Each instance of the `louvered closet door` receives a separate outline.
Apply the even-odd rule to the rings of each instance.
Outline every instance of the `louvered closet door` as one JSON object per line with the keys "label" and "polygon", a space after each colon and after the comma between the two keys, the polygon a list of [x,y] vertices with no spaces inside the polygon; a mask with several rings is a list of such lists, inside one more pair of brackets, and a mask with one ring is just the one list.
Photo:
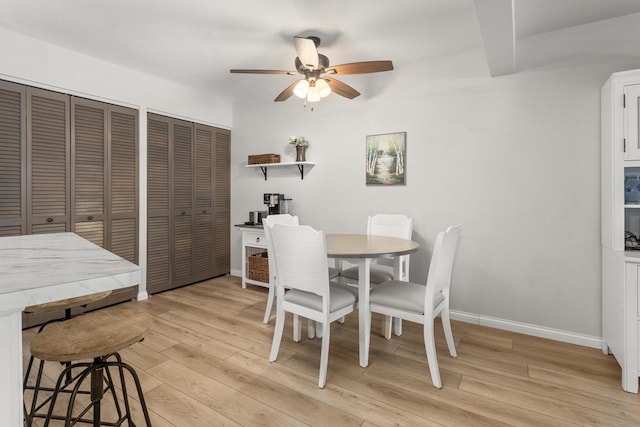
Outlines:
{"label": "louvered closet door", "polygon": [[172,249],[171,253],[173,262],[172,269],[172,286],[178,286],[194,283],[193,267],[194,263],[193,238],[193,164],[193,137],[192,133],[193,127],[191,123],[174,120],[173,126],[172,144],[173,160],[172,190],[173,202],[172,210],[173,214]]}
{"label": "louvered closet door", "polygon": [[26,122],[24,114],[26,107],[26,90],[24,86],[0,81],[0,237],[7,236],[26,234]]}
{"label": "louvered closet door", "polygon": [[30,233],[64,232],[70,230],[70,115],[69,111],[70,101],[67,95],[27,87],[27,159],[27,184],[29,211],[27,227]]}
{"label": "louvered closet door", "polygon": [[106,122],[107,118],[106,105],[101,103],[77,98],[73,98],[72,103],[71,125],[72,133],[72,190],[72,231],[101,247],[105,247],[105,225],[106,151],[107,143]]}
{"label": "louvered closet door", "polygon": [[195,137],[195,210],[195,281],[205,280],[214,276],[213,237],[213,130],[210,126],[194,125]]}
{"label": "louvered closet door", "polygon": [[147,168],[148,191],[147,206],[147,288],[150,293],[156,293],[171,288],[170,264],[171,266],[170,249],[170,147],[169,143],[170,133],[170,125],[168,120],[149,114],[147,129],[147,155],[148,159]]}
{"label": "louvered closet door", "polygon": [[214,129],[214,275],[217,276],[230,273],[230,162],[230,144],[231,134],[229,130],[219,129]]}
{"label": "louvered closet door", "polygon": [[108,247],[111,251],[125,259],[137,264],[138,234],[137,226],[138,222],[138,176],[137,169],[138,159],[137,148],[138,120],[137,111],[123,107],[109,106],[109,113],[109,155],[109,222]]}

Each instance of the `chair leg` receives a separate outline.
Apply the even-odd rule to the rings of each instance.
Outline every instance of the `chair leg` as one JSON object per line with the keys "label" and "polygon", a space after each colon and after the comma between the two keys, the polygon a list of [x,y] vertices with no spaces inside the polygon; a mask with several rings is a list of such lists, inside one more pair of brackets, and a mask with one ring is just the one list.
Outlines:
{"label": "chair leg", "polygon": [[425,319],[424,330],[424,339],[429,368],[433,384],[437,388],[442,388],[442,384],[440,376],[435,345],[434,332],[434,323],[432,318],[430,319]]}
{"label": "chair leg", "polygon": [[330,339],[330,322],[321,323],[316,321],[316,323],[323,326],[323,332],[321,350],[320,368],[319,377],[318,388],[324,388],[326,384],[326,379],[328,363],[328,359]]}
{"label": "chair leg", "polygon": [[400,318],[393,318],[393,321],[392,321],[394,333],[397,336],[401,336],[402,334],[402,319]]}
{"label": "chair leg", "polygon": [[[38,398],[41,385],[41,381],[43,373],[44,364],[45,362],[41,360],[39,364],[35,385],[32,387],[33,391],[31,406],[29,411],[27,413],[26,406],[26,402],[24,402],[25,419],[26,427],[30,427],[32,424],[34,415],[36,411]],[[27,389],[28,378],[33,365],[34,359],[31,355],[25,378],[23,388],[23,389]]]}
{"label": "chair leg", "polygon": [[323,324],[319,322],[315,322],[315,331],[316,337],[321,338],[323,337]]}
{"label": "chair leg", "polygon": [[[122,361],[118,353],[116,353],[117,362],[112,361],[107,363],[107,366],[117,366],[119,370],[126,409],[128,421],[131,425],[135,427],[131,418],[131,414],[128,402],[128,395],[126,389],[124,374],[124,370],[128,371],[134,381],[134,382],[147,427],[151,426],[150,418],[139,378],[135,370],[129,365],[123,362]],[[113,399],[116,399],[115,394]]]}
{"label": "chair leg", "polygon": [[294,313],[293,318],[293,338],[294,342],[300,342],[301,340],[301,334],[302,322],[300,316]]}
{"label": "chair leg", "polygon": [[393,318],[390,316],[384,316],[382,320],[382,330],[384,338],[388,340],[391,339]]}
{"label": "chair leg", "polygon": [[270,284],[269,288],[266,307],[263,322],[264,324],[268,324],[270,319],[272,309],[274,300],[275,300],[275,286],[271,285]]}
{"label": "chair leg", "polygon": [[312,319],[307,319],[307,326],[308,338],[312,339],[315,338],[315,321],[311,320]]}
{"label": "chair leg", "polygon": [[277,307],[276,314],[276,321],[273,338],[269,361],[273,362],[277,360],[280,344],[282,337],[284,326],[284,312],[281,308]]}
{"label": "chair leg", "polygon": [[450,355],[454,358],[457,358],[457,352],[455,347],[455,343],[453,338],[448,307],[445,307],[441,313],[441,318],[445,335],[446,340]]}

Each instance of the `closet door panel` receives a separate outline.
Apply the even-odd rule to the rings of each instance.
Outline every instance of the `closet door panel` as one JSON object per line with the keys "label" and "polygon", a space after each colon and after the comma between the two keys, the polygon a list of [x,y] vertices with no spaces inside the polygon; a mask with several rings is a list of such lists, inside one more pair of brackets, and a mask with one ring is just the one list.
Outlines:
{"label": "closet door panel", "polygon": [[170,155],[170,125],[167,120],[150,114],[148,118],[147,134],[148,184],[147,209],[148,213],[147,226],[147,288],[149,292],[154,293],[171,288],[171,257],[170,238],[171,234],[170,223],[170,172],[171,168]]}
{"label": "closet door panel", "polygon": [[106,105],[98,102],[74,98],[72,104],[71,128],[72,132],[72,147],[71,156],[73,165],[71,179],[73,191],[71,200],[72,206],[72,231],[100,246],[105,247],[105,234],[106,162],[107,137],[106,132]]}
{"label": "closet door panel", "polygon": [[26,234],[26,122],[24,113],[26,108],[26,90],[23,86],[5,82],[0,82],[0,231],[0,237],[7,236]]}
{"label": "closet door panel", "polygon": [[170,271],[171,259],[170,261],[169,217],[152,217],[148,219],[148,239],[147,262],[147,288],[150,293],[154,293],[169,289],[171,288]]}
{"label": "closet door panel", "polygon": [[126,218],[122,219],[112,219],[110,228],[111,240],[111,246],[110,250],[125,259],[133,263],[137,263],[137,247],[135,238],[137,234],[137,220],[134,218]]}
{"label": "closet door panel", "polygon": [[231,136],[230,131],[222,129],[215,129],[214,138],[214,276],[228,274],[230,270],[230,230],[231,226],[230,221],[230,140]]}
{"label": "closet door panel", "polygon": [[193,227],[191,216],[181,216],[179,217],[174,217],[173,228],[173,278],[172,283],[173,287],[193,283]]}
{"label": "closet door panel", "polygon": [[30,219],[31,231],[40,233],[46,230],[70,231],[70,136],[69,111],[70,101],[67,95],[27,87],[27,154],[28,158],[27,183],[29,202]]}
{"label": "closet door panel", "polygon": [[172,150],[173,155],[172,182],[173,223],[172,256],[173,265],[172,272],[172,285],[176,287],[194,282],[193,267],[194,263],[193,236],[193,131],[192,123],[173,121]]}
{"label": "closet door panel", "polygon": [[175,216],[191,215],[193,202],[192,149],[192,126],[189,124],[179,124],[175,123],[173,128],[173,211]]}
{"label": "closet door panel", "polygon": [[138,263],[137,252],[138,242],[137,238],[138,198],[137,190],[138,186],[137,161],[137,111],[122,107],[109,106],[109,139],[110,143],[109,160],[109,225],[108,246],[111,251],[124,258],[134,263]]}
{"label": "closet door panel", "polygon": [[195,194],[195,272],[195,282],[214,277],[213,235],[213,128],[197,124],[194,126],[195,132],[195,157],[194,161],[195,167],[194,182]]}

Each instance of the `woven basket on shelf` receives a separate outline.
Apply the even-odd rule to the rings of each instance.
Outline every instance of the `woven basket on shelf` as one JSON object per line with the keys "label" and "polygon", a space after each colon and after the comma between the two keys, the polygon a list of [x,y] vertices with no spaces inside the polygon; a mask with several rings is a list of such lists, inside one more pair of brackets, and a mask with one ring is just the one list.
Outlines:
{"label": "woven basket on shelf", "polygon": [[270,154],[248,155],[248,164],[263,164],[276,163],[280,163],[280,155],[271,153]]}
{"label": "woven basket on shelf", "polygon": [[269,283],[268,252],[261,252],[248,257],[248,279],[259,281],[265,283]]}

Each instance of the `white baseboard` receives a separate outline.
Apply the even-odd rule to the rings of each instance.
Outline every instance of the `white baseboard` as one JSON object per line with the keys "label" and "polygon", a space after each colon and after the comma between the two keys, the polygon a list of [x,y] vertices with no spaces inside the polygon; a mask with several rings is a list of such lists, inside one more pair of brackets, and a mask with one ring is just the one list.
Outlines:
{"label": "white baseboard", "polygon": [[602,338],[571,332],[529,324],[487,316],[451,310],[450,315],[451,319],[460,321],[524,334],[579,345],[588,347],[602,349]]}
{"label": "white baseboard", "polygon": [[[541,326],[476,314],[453,310],[449,310],[451,319],[468,323],[480,325],[524,334],[593,348],[602,349],[602,341],[601,337],[597,337],[545,327]],[[241,270],[237,270],[231,269],[230,275],[241,277]]]}

